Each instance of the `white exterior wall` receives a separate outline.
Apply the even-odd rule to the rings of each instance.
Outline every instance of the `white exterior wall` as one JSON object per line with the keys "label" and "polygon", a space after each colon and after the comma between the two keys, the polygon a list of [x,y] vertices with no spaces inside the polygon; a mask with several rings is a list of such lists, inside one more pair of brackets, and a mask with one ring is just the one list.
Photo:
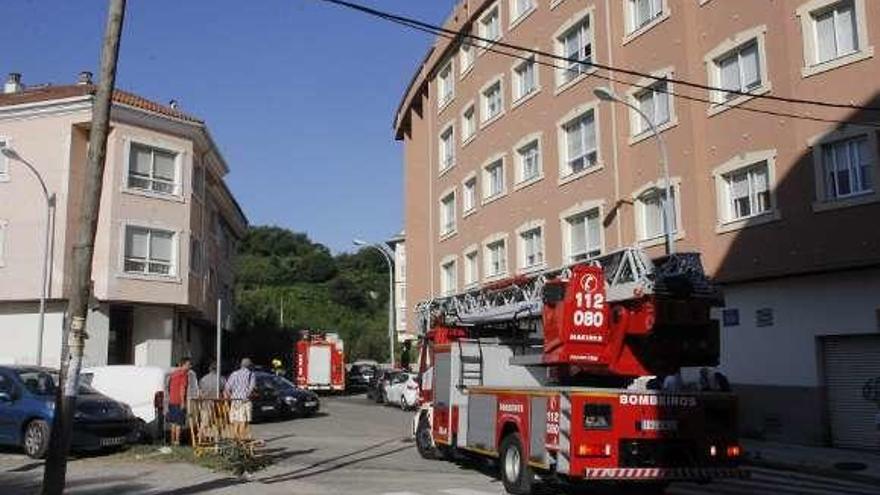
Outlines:
{"label": "white exterior wall", "polygon": [[[721,327],[722,369],[733,383],[759,385],[818,387],[819,379],[817,337],[823,335],[860,334],[878,332],[878,310],[880,306],[880,270],[840,271],[825,275],[793,277],[771,281],[724,286],[726,308],[739,308],[740,326]],[[761,308],[772,308],[774,319],[773,326],[757,327],[755,323],[755,311]]]}
{"label": "white exterior wall", "polygon": [[[8,303],[0,304],[0,342],[4,342],[0,349],[0,363],[37,365],[37,331],[39,318],[38,303]],[[42,365],[57,368],[60,364],[61,346],[66,304],[55,302],[47,305],[45,317],[43,341],[43,356]],[[86,342],[84,354],[84,366],[98,366],[106,364],[109,326],[109,316],[100,309],[90,312],[87,318],[87,330],[89,337]]]}
{"label": "white exterior wall", "polygon": [[133,319],[132,342],[135,349],[135,365],[142,366],[158,366],[166,368],[172,365],[172,344],[175,314],[173,308],[164,306],[134,306],[133,311]]}

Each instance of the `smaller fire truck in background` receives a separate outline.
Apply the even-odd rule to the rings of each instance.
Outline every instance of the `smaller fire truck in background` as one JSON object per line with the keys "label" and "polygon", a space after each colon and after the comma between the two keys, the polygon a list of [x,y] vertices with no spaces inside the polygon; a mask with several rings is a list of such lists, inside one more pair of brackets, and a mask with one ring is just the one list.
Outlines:
{"label": "smaller fire truck in background", "polygon": [[344,343],[336,333],[323,333],[304,331],[300,335],[299,341],[295,344],[294,361],[296,368],[296,383],[299,388],[317,391],[329,391],[340,392],[345,390]]}

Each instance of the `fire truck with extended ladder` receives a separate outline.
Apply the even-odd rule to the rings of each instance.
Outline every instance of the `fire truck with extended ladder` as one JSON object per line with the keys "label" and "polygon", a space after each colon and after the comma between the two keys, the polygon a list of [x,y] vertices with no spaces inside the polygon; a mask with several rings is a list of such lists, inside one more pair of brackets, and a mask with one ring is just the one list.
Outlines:
{"label": "fire truck with extended ladder", "polygon": [[662,388],[663,377],[676,376],[683,367],[716,366],[720,358],[719,327],[709,310],[723,303],[720,293],[705,276],[698,253],[679,253],[652,260],[640,249],[626,248],[558,270],[504,280],[481,288],[418,304],[422,326],[420,362],[421,406],[413,420],[413,432],[420,455],[427,458],[452,458],[465,453],[496,458],[506,490],[517,495],[529,493],[536,476],[576,483],[592,482],[639,483],[640,493],[662,492],[670,481],[681,480],[705,482],[715,478],[748,476],[738,465],[741,452],[736,431],[736,401],[732,393]]}

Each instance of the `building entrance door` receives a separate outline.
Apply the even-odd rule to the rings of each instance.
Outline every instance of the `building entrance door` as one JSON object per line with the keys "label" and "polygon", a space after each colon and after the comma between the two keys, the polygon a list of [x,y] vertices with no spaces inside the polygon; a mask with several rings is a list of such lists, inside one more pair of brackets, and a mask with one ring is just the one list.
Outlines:
{"label": "building entrance door", "polygon": [[133,364],[133,351],[132,342],[133,320],[133,308],[129,306],[111,306],[110,311],[110,323],[108,349],[108,357],[107,361],[109,365],[122,364]]}

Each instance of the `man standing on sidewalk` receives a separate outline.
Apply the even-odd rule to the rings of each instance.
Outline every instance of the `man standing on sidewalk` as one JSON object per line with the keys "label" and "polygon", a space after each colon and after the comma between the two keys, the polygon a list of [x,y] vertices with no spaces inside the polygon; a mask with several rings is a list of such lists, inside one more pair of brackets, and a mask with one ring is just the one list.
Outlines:
{"label": "man standing on sidewalk", "polygon": [[255,375],[252,369],[252,362],[248,357],[241,360],[241,367],[232,373],[225,384],[224,391],[227,398],[231,399],[230,412],[230,419],[235,437],[239,440],[249,439],[249,424],[252,418],[252,408],[250,397],[255,387]]}
{"label": "man standing on sidewalk", "polygon": [[179,366],[166,379],[166,395],[168,399],[168,408],[167,419],[171,426],[171,443],[175,446],[180,445],[181,431],[186,424],[188,400],[194,398],[198,395],[198,382],[192,369],[191,358],[185,357],[179,361]]}

